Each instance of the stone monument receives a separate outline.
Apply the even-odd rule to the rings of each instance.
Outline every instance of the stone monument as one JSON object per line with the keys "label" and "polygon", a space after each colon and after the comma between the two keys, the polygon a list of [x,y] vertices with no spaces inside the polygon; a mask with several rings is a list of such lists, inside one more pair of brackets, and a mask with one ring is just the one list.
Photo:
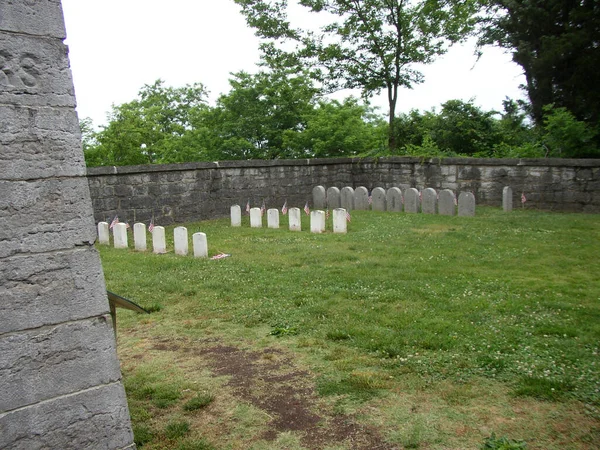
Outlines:
{"label": "stone monument", "polygon": [[0,242],[0,372],[0,448],[18,450],[43,448],[66,449],[99,448],[108,449],[134,449],[129,413],[122,382],[103,274],[98,254],[93,245],[96,233],[84,162],[72,80],[69,65],[60,0],[0,1]]}

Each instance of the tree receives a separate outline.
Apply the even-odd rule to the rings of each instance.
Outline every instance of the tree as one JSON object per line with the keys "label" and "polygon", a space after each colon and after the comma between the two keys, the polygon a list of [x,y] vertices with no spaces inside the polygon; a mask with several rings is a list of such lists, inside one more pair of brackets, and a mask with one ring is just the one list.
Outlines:
{"label": "tree", "polygon": [[[332,19],[316,33],[308,29],[294,29],[287,19],[288,0],[234,0],[240,5],[248,23],[266,41],[261,45],[266,63],[272,66],[298,64],[310,68],[313,76],[322,83],[327,90],[360,88],[365,99],[386,89],[389,108],[389,128],[388,145],[393,152],[396,148],[395,113],[400,87],[411,88],[414,84],[423,82],[423,74],[417,69],[417,64],[429,64],[438,56],[446,52],[450,44],[464,39],[472,29],[477,6],[474,0],[299,0],[299,4],[311,13]],[[294,50],[288,50],[290,42],[296,43]]]}
{"label": "tree", "polygon": [[600,2],[596,0],[484,0],[489,13],[482,29],[480,45],[495,44],[512,51],[512,59],[523,68],[526,80],[525,88],[531,103],[531,115],[538,126],[544,126],[545,106],[552,104],[557,108],[563,107],[570,111],[577,120],[583,121],[596,130],[600,130],[600,39]]}

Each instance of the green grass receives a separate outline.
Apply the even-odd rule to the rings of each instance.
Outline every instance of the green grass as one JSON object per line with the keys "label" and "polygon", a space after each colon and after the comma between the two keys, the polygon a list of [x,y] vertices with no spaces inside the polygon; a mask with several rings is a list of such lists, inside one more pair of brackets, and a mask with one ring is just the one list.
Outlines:
{"label": "green grass", "polygon": [[[432,418],[421,416],[400,430],[395,430],[390,414],[376,409],[404,389],[411,396],[426,394],[443,424],[472,419],[467,407],[475,405],[482,414],[487,401],[473,388],[485,381],[498,390],[498,409],[505,403],[536,402],[537,408],[569,408],[597,421],[600,404],[598,357],[600,334],[600,216],[519,210],[506,214],[494,208],[478,208],[477,217],[469,218],[355,211],[347,235],[288,232],[285,219],[280,230],[229,227],[228,219],[186,224],[190,234],[200,231],[207,233],[210,254],[231,253],[232,257],[217,261],[100,248],[108,289],[146,306],[160,305],[150,317],[118,312],[120,345],[130,350],[147,338],[190,339],[211,335],[233,342],[264,336],[259,346],[269,341],[283,343],[312,369],[319,394],[337,405],[340,411],[358,411],[366,402],[378,411],[366,422],[377,422],[389,440],[413,449],[426,444],[433,448],[447,448],[463,441],[445,429],[435,432],[426,426]],[[180,385],[166,381],[159,366],[147,371],[137,362],[125,371],[128,396],[154,409],[169,408],[191,401]],[[559,448],[565,437],[559,434],[548,435],[541,448]],[[586,433],[569,441],[573,448],[585,448]],[[531,435],[536,428],[525,424],[507,429]],[[228,442],[225,437],[216,435],[215,439]]]}

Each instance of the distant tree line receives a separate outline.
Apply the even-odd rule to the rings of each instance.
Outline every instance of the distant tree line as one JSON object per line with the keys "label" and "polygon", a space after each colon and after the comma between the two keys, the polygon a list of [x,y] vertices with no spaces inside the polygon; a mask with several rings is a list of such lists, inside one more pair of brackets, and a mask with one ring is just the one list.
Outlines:
{"label": "distant tree line", "polygon": [[[235,159],[257,159],[392,155],[509,157],[600,157],[600,3],[596,0],[332,0],[304,0],[297,2],[309,12],[332,19],[317,31],[294,28],[288,18],[288,0],[237,0],[247,21],[262,40],[261,70],[256,75],[244,72],[232,73],[230,93],[221,95],[214,106],[208,105],[206,88],[199,83],[178,88],[168,87],[160,80],[142,88],[136,100],[112,107],[107,125],[96,131],[88,118],[81,123],[87,165],[121,165]],[[441,109],[396,115],[402,87],[408,89],[424,80],[416,65],[431,63],[453,44],[478,35],[480,49],[485,45],[498,45],[510,51],[525,73],[528,101],[505,100],[502,111],[483,111],[471,101],[451,100],[441,105]],[[368,99],[383,90],[387,95],[389,108],[387,118],[369,106]],[[342,88],[360,88],[363,99],[328,100],[326,95]]]}

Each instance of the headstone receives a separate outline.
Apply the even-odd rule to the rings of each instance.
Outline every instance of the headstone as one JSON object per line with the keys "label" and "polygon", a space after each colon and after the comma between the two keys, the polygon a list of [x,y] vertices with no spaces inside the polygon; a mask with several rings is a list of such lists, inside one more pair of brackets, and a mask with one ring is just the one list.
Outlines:
{"label": "headstone", "polygon": [[422,191],[421,208],[422,213],[427,214],[436,214],[437,206],[437,192],[432,188],[427,188]]}
{"label": "headstone", "polygon": [[317,186],[312,189],[313,205],[313,209],[321,210],[325,209],[327,205],[326,192],[325,188],[322,186]]}
{"label": "headstone", "polygon": [[473,193],[469,192],[461,192],[458,198],[458,216],[475,216],[475,197]]}
{"label": "headstone", "polygon": [[134,239],[135,249],[138,251],[145,251],[147,250],[146,227],[144,223],[134,223]]}
{"label": "headstone", "polygon": [[375,211],[386,211],[386,190],[380,187],[376,187],[378,188],[374,188],[371,194],[372,198],[372,209]]}
{"label": "headstone", "polygon": [[341,208],[345,209],[348,211],[350,211],[354,209],[354,189],[351,187],[343,187],[341,191]]}
{"label": "headstone", "polygon": [[164,227],[160,226],[154,226],[152,233],[153,248],[153,252],[157,254],[161,254],[166,253],[166,246],[165,231]]}
{"label": "headstone", "polygon": [[174,251],[176,255],[185,256],[187,255],[189,250],[188,237],[188,231],[186,227],[180,226],[174,229]]}
{"label": "headstone", "polygon": [[240,227],[242,223],[242,216],[241,207],[238,205],[234,205],[230,207],[231,225],[233,227]]}
{"label": "headstone", "polygon": [[275,208],[271,208],[273,209],[268,209],[267,214],[267,218],[268,228],[278,229],[280,224],[280,221],[279,210]]}
{"label": "headstone", "polygon": [[359,210],[370,210],[368,201],[369,197],[369,193],[366,187],[362,186],[355,189],[354,196],[354,209]]}
{"label": "headstone", "polygon": [[260,208],[256,207],[250,209],[250,224],[252,228],[261,228],[262,226],[262,213]]}
{"label": "headstone", "polygon": [[327,204],[326,206],[331,209],[333,209],[341,207],[341,195],[340,190],[336,187],[331,187],[327,189]]}
{"label": "headstone", "polygon": [[420,200],[419,191],[415,188],[407,188],[404,193],[404,211],[407,213],[418,213],[420,208]]}
{"label": "headstone", "polygon": [[312,233],[321,233],[325,232],[325,212],[321,210],[314,210],[310,212],[310,225]]}
{"label": "headstone", "polygon": [[451,216],[456,214],[456,197],[453,191],[448,189],[445,189],[439,192],[438,207],[438,213],[441,215],[451,215]]}
{"label": "headstone", "polygon": [[99,222],[97,227],[98,229],[98,240],[99,244],[106,245],[110,245],[110,241],[109,224],[106,222]]}
{"label": "headstone", "polygon": [[513,208],[513,192],[511,187],[507,186],[503,189],[502,203],[503,205],[503,211],[506,212],[511,212]]}
{"label": "headstone", "polygon": [[198,232],[193,234],[193,247],[194,257],[199,258],[208,258],[208,250],[207,237],[205,233]]}
{"label": "headstone", "polygon": [[128,248],[127,224],[123,223],[118,223],[114,225],[113,230],[114,248],[122,249],[123,248]]}
{"label": "headstone", "polygon": [[135,448],[116,350],[115,335],[110,317],[103,272],[98,253],[92,246],[97,236],[83,154],[67,48],[64,44],[65,31],[60,0],[0,0],[0,385],[0,448],[17,450],[34,449],[77,449],[90,448],[131,449]]}
{"label": "headstone", "polygon": [[342,208],[337,208],[333,210],[333,233],[347,233],[347,211]]}
{"label": "headstone", "polygon": [[403,209],[403,198],[401,189],[397,187],[393,187],[388,189],[386,193],[386,205],[388,211],[397,212],[401,212]]}
{"label": "headstone", "polygon": [[299,208],[293,207],[295,208],[290,208],[288,212],[289,226],[289,230],[292,231],[301,231],[301,211]]}

